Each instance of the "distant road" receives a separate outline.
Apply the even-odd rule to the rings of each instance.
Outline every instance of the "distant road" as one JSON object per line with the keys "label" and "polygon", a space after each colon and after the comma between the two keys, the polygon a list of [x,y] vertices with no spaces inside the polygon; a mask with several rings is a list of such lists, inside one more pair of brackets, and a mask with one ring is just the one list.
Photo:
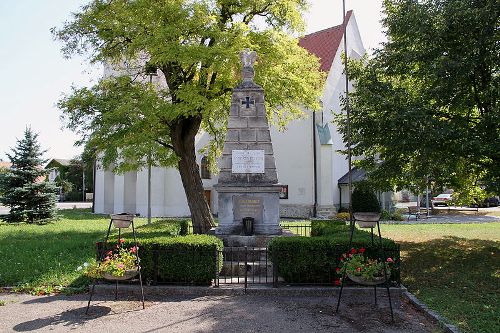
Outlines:
{"label": "distant road", "polygon": [[[55,204],[58,209],[64,209],[83,208],[89,208],[93,207],[91,202],[59,202]],[[0,206],[0,215],[5,215],[9,213],[9,208],[4,206]]]}

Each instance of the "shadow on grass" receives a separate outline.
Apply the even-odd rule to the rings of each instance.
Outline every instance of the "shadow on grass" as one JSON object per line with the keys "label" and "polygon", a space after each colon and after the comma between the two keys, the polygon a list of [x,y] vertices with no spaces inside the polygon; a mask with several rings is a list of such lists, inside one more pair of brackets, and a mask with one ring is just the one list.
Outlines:
{"label": "shadow on grass", "polygon": [[500,332],[500,324],[498,320],[500,313],[500,280],[500,250],[499,243],[494,241],[453,237],[447,237],[420,243],[401,242],[403,261],[401,266],[403,283],[423,301],[459,326],[463,331],[478,332]]}

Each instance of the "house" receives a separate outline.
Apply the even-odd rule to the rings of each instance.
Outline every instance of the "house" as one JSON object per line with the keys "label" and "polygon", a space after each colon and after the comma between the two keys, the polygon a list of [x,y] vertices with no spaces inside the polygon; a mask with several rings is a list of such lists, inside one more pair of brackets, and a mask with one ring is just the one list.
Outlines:
{"label": "house", "polygon": [[[280,200],[280,213],[282,217],[296,217],[329,216],[335,213],[339,207],[348,205],[348,189],[339,182],[348,171],[346,156],[337,152],[346,147],[333,122],[333,112],[341,112],[340,101],[345,92],[345,79],[341,57],[343,50],[343,35],[346,28],[348,57],[359,58],[365,53],[353,11],[349,11],[345,19],[346,25],[342,24],[307,35],[300,39],[299,44],[310,52],[320,58],[321,68],[327,75],[321,99],[323,112],[314,113],[306,110],[307,117],[300,120],[292,121],[284,132],[280,132],[275,128],[270,128],[279,182],[283,185]],[[98,167],[95,174],[95,199],[94,212],[99,213],[119,213],[123,212],[136,213],[145,216],[147,212],[148,170],[118,174]],[[178,170],[172,168],[152,168],[151,208],[152,216],[189,216],[190,214]],[[197,156],[206,195],[213,213],[217,213],[217,193],[212,186],[217,183],[217,176],[209,173],[204,156]],[[196,151],[208,144],[210,137],[205,133],[201,133],[197,136]]]}
{"label": "house", "polygon": [[55,182],[57,177],[66,172],[70,164],[70,160],[68,159],[52,159],[46,164],[45,169],[50,169],[50,171],[48,175],[48,181],[51,182]]}

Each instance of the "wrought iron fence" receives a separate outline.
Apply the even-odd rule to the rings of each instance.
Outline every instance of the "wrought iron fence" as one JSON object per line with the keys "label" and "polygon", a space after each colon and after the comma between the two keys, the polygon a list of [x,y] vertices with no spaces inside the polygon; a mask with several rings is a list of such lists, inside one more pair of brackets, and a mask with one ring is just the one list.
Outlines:
{"label": "wrought iron fence", "polygon": [[[284,229],[290,230],[293,233],[299,236],[303,236],[310,237],[311,233],[311,226],[309,225],[301,225],[287,224],[283,224],[280,226]],[[193,230],[194,230],[192,225],[188,225],[188,234],[193,234]]]}

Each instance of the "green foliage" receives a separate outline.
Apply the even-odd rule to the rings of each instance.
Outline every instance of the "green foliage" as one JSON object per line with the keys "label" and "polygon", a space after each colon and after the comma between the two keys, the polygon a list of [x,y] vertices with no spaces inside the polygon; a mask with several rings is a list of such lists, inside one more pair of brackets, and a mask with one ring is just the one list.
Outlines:
{"label": "green foliage", "polygon": [[178,223],[180,224],[180,228],[179,235],[184,236],[189,234],[189,221],[187,220],[182,220]]}
{"label": "green foliage", "polygon": [[311,237],[314,237],[327,235],[332,234],[340,230],[344,230],[344,228],[346,224],[346,222],[342,220],[315,220],[311,221]]}
{"label": "green foliage", "polygon": [[[191,235],[175,237],[167,237],[161,236],[153,237],[149,234],[138,230],[139,254],[142,269],[143,279],[146,281],[155,281],[155,258],[157,258],[157,276],[158,282],[191,284],[198,285],[208,285],[215,276],[216,269],[220,271],[222,267],[222,256],[220,256],[217,268],[215,265],[218,251],[222,250],[223,245],[221,240],[214,236],[206,235]],[[125,239],[123,246],[128,247],[134,246],[133,240],[129,239]],[[111,246],[118,243],[115,241],[110,243]],[[143,230],[148,229],[144,226]]]}
{"label": "green foliage", "polygon": [[380,204],[373,190],[369,187],[365,185],[357,184],[354,189],[352,195],[352,208],[353,212],[373,212],[377,213],[381,211]]}
{"label": "green foliage", "polygon": [[[332,284],[339,277],[336,270],[340,263],[340,257],[348,250],[349,240],[348,234],[349,230],[348,226],[339,227],[345,231],[321,237],[288,237],[274,238],[269,245],[269,249],[273,263],[278,263],[278,273],[287,283],[323,283]],[[363,231],[356,231],[352,247],[359,248],[364,247],[366,250],[366,255],[370,257],[375,257],[379,254],[377,246],[371,246],[371,239],[367,233]],[[393,241],[385,238],[383,244],[384,244],[385,254],[395,259],[399,263],[399,246]],[[399,281],[399,270],[396,266],[392,272],[391,281]]]}
{"label": "green foliage", "polygon": [[8,215],[2,217],[2,219],[8,222],[16,222],[41,223],[47,221],[56,217],[55,204],[56,198],[55,193],[56,189],[53,185],[45,180],[48,171],[43,169],[42,165],[47,161],[41,158],[45,151],[42,150],[37,140],[39,135],[35,133],[29,127],[25,130],[23,139],[17,140],[16,147],[12,149],[12,154],[7,154],[12,166],[1,178],[0,188],[3,195],[0,199],[0,203],[11,208]]}
{"label": "green foliage", "polygon": [[[452,188],[461,193],[466,193],[468,188],[482,186],[493,192],[500,192],[500,125],[499,94],[500,80],[498,42],[499,38],[498,19],[500,11],[497,0],[385,0],[384,6],[385,17],[382,21],[389,41],[369,59],[351,62],[349,74],[355,82],[355,90],[351,96],[351,126],[353,155],[365,157],[359,164],[381,188],[387,189],[417,186],[422,190],[426,188],[426,176],[434,186]],[[345,115],[339,122],[344,138],[347,132]]]}

